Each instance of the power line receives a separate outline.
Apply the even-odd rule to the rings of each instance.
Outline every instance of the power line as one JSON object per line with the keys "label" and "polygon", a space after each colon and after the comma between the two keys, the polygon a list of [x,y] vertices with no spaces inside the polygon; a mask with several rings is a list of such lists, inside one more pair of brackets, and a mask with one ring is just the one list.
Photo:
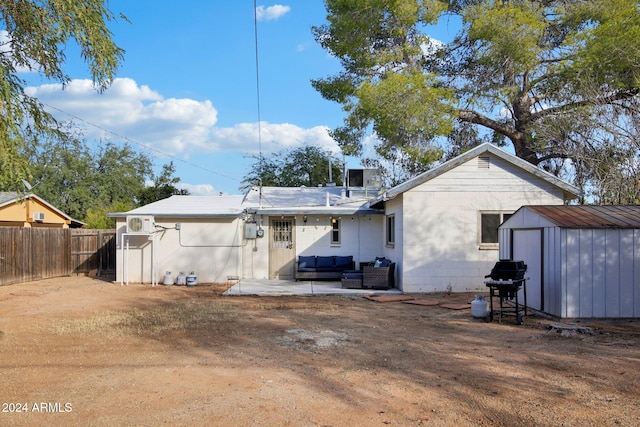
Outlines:
{"label": "power line", "polygon": [[260,89],[259,57],[258,38],[257,0],[254,0],[254,30],[255,52],[256,83],[257,108],[258,128],[258,138],[260,161],[260,168],[262,173],[262,151],[261,130]]}
{"label": "power line", "polygon": [[182,163],[204,171],[213,174],[238,182],[241,182],[238,179],[228,175],[220,173],[186,160],[179,158],[174,155],[167,153],[139,142],[96,124],[61,109],[45,103],[42,104],[47,107],[57,111],[97,129],[112,135],[118,138],[136,145],[149,152],[154,152],[158,154],[175,160]]}

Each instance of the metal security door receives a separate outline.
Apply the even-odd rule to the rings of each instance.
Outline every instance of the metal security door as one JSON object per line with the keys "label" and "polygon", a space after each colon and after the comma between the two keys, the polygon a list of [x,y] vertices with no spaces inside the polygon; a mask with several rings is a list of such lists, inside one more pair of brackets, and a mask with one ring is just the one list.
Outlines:
{"label": "metal security door", "polygon": [[295,247],[294,245],[295,239],[293,223],[293,218],[271,219],[270,234],[270,246],[269,279],[291,280],[295,278],[294,274],[295,262]]}

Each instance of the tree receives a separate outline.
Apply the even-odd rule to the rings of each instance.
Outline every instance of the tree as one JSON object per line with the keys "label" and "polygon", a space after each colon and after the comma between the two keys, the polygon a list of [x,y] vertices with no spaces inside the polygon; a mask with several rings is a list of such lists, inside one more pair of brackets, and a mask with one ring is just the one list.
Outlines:
{"label": "tree", "polygon": [[242,181],[241,191],[246,191],[256,185],[283,187],[290,186],[294,187],[301,186],[313,187],[320,185],[325,185],[331,182],[342,181],[342,171],[338,163],[331,163],[331,181],[329,180],[330,153],[324,152],[321,148],[313,146],[305,146],[294,149],[281,151],[268,158],[261,156],[255,160],[248,175]]}
{"label": "tree", "polygon": [[98,90],[104,90],[115,77],[115,73],[123,58],[124,51],[113,42],[108,23],[116,19],[115,15],[106,8],[104,0],[70,0],[66,1],[50,0],[0,0],[0,15],[7,38],[0,52],[0,189],[20,189],[20,180],[29,177],[28,163],[23,154],[26,143],[38,143],[39,138],[60,136],[61,132],[52,116],[48,114],[37,100],[24,94],[25,81],[18,76],[19,69],[27,69],[38,72],[44,79],[65,83],[71,79],[63,70],[66,46],[73,41],[79,46],[82,58],[87,62],[91,77]]}
{"label": "tree", "polygon": [[[421,162],[432,160],[433,144],[452,133],[461,124],[470,124],[481,129],[492,140],[510,142],[517,156],[556,173],[569,166],[588,143],[575,128],[607,131],[604,115],[616,110],[616,121],[632,117],[639,111],[640,75],[640,15],[636,1],[616,0],[568,1],[564,0],[326,0],[327,24],[313,28],[316,41],[341,61],[343,70],[338,75],[312,81],[313,85],[325,98],[342,104],[346,114],[344,125],[332,133],[345,152],[361,152],[360,142],[366,131],[373,130],[381,141],[378,152],[384,156],[392,147]],[[429,26],[452,16],[460,17],[461,31],[451,43],[443,44],[428,37]]]}
{"label": "tree", "polygon": [[34,192],[66,213],[75,218],[84,221],[90,210],[101,209],[120,203],[128,204],[132,208],[137,205],[139,196],[145,188],[146,180],[152,178],[152,162],[145,154],[137,153],[127,143],[120,147],[111,142],[101,142],[95,150],[89,149],[85,141],[71,131],[71,127],[67,127],[61,138],[53,138],[31,147],[22,154],[30,162],[30,173],[33,178]]}
{"label": "tree", "polygon": [[153,185],[144,188],[140,193],[138,197],[138,202],[140,205],[144,205],[167,198],[173,195],[189,195],[188,191],[184,189],[178,189],[175,185],[180,182],[180,178],[174,177],[175,169],[172,161],[168,164],[163,165],[162,172],[159,176],[153,176]]}

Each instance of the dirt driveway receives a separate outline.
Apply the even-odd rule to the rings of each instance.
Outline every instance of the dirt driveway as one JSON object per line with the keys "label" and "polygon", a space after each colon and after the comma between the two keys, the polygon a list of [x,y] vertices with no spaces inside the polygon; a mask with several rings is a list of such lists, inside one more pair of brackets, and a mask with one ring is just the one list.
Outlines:
{"label": "dirt driveway", "polygon": [[[411,426],[640,426],[640,327],[637,321],[579,323],[592,329],[592,334],[563,334],[546,329],[552,320],[530,316],[521,327],[509,319],[500,324],[474,319],[468,310],[454,310],[433,306],[373,302],[360,297],[223,297],[224,285],[200,285],[193,288],[118,284],[80,277],[0,287],[0,425],[97,426],[217,425],[236,426],[359,426],[386,425]],[[473,294],[420,296],[444,303],[470,302]]]}

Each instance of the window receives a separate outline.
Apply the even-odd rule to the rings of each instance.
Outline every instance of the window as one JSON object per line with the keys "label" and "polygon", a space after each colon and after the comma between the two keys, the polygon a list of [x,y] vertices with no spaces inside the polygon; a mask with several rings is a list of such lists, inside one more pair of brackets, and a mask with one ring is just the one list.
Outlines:
{"label": "window", "polygon": [[389,215],[387,216],[386,217],[386,245],[389,246],[393,246],[395,243],[395,215]]}
{"label": "window", "polygon": [[479,244],[481,249],[498,249],[498,227],[513,214],[510,212],[506,212],[494,211],[492,212],[480,212],[479,227]]}
{"label": "window", "polygon": [[340,233],[340,225],[341,221],[340,218],[331,217],[331,227],[332,225],[331,234],[331,244],[333,245],[340,244]]}

